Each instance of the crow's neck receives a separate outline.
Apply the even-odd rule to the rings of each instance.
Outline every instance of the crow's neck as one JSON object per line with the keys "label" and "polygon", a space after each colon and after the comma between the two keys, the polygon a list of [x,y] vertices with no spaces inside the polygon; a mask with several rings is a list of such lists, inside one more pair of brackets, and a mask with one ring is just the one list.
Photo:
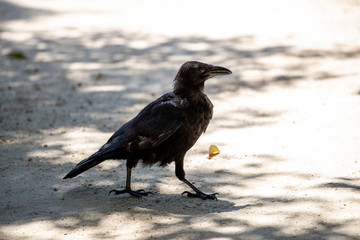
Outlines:
{"label": "crow's neck", "polygon": [[195,100],[199,98],[203,98],[204,94],[204,82],[201,83],[196,85],[187,85],[178,80],[174,82],[174,92],[175,94],[185,98],[193,99]]}

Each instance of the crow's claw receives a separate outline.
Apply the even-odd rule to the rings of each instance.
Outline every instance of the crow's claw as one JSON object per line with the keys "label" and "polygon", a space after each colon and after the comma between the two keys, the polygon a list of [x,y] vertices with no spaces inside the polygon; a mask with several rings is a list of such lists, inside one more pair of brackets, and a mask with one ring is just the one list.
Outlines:
{"label": "crow's claw", "polygon": [[112,190],[109,192],[109,196],[112,192],[114,192],[116,196],[117,195],[121,194],[128,193],[132,196],[139,198],[141,198],[143,196],[148,196],[148,194],[152,194],[153,196],[153,193],[149,191],[146,191],[142,189],[140,190],[134,191],[130,189],[125,189],[123,190]]}
{"label": "crow's claw", "polygon": [[216,196],[219,193],[210,194],[206,194],[202,192],[194,193],[192,193],[188,191],[185,191],[181,194],[184,195],[182,194],[187,194],[187,197],[198,198],[200,198],[204,200],[209,199],[214,200],[218,200]]}

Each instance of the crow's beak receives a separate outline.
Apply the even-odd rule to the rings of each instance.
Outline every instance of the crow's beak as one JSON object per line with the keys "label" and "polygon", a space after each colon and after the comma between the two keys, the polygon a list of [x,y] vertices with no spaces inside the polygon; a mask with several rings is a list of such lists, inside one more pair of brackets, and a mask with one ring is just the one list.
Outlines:
{"label": "crow's beak", "polygon": [[217,66],[212,66],[207,72],[208,78],[211,78],[217,76],[223,75],[227,75],[233,73],[228,69],[223,67]]}

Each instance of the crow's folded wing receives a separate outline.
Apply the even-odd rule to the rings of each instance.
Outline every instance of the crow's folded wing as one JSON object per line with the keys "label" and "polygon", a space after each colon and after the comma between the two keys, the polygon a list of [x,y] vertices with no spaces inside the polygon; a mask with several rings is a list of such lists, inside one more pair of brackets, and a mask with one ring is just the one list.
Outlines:
{"label": "crow's folded wing", "polygon": [[131,152],[144,150],[153,148],[159,145],[167,139],[182,126],[183,117],[183,112],[189,105],[187,100],[178,98],[172,93],[168,93],[148,105],[133,119],[127,123],[117,131],[114,134],[102,148],[112,151],[115,147],[117,149],[125,147],[126,152]]}

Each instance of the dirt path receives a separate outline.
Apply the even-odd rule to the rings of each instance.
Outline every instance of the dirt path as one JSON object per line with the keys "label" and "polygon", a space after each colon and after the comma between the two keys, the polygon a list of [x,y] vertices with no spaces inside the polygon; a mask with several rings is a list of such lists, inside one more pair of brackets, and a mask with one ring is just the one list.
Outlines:
{"label": "dirt path", "polygon": [[[0,239],[360,239],[360,26],[359,1],[236,1],[211,2],[205,1],[143,1],[67,1],[15,0],[0,2]],[[61,180],[63,176],[79,161],[99,148],[118,127],[130,119],[149,102],[171,89],[174,75],[182,62],[194,59],[224,66],[234,71],[232,76],[209,80],[206,90],[215,107],[214,118],[207,131],[187,156],[185,168],[189,179],[206,192],[219,192],[219,201],[204,201],[182,197],[180,193],[189,189],[174,177],[174,166],[145,168],[135,168],[133,176],[134,188],[150,189],[155,195],[138,199],[127,196],[108,196],[108,191],[125,185],[124,162],[108,161],[70,181]],[[219,145],[221,154],[209,160],[204,157],[210,144]],[[10,58],[9,53],[19,50],[27,59]]]}

